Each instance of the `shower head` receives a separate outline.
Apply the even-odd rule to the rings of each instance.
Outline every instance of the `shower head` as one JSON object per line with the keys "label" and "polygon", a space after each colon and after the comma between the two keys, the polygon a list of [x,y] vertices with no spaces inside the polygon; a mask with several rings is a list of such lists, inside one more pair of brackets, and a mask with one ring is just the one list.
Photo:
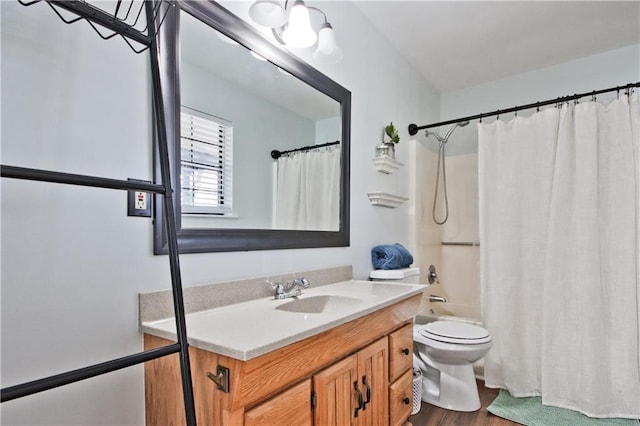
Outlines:
{"label": "shower head", "polygon": [[425,137],[433,136],[442,144],[446,144],[452,132],[458,127],[464,127],[468,125],[470,121],[466,120],[468,121],[462,121],[455,123],[455,125],[449,130],[444,138],[442,137],[437,133],[432,131],[426,130],[425,133]]}
{"label": "shower head", "polygon": [[442,143],[446,144],[450,136],[454,130],[458,127],[463,127],[468,125],[470,121],[460,121],[462,122],[457,122],[447,133],[445,137],[441,139],[439,139],[440,143]]}

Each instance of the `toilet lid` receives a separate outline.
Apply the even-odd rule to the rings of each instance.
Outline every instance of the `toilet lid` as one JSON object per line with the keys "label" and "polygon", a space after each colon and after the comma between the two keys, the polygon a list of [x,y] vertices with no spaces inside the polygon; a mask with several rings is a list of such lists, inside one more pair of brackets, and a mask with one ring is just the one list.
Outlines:
{"label": "toilet lid", "polygon": [[447,321],[439,320],[427,324],[423,327],[419,331],[422,336],[435,340],[447,343],[470,344],[479,344],[491,341],[491,337],[488,331],[481,327],[471,324],[454,321]]}

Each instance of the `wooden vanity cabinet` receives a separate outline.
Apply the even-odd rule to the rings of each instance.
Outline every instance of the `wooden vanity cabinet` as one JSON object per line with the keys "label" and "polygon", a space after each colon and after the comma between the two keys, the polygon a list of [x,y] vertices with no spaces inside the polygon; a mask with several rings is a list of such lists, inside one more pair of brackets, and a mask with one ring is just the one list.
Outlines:
{"label": "wooden vanity cabinet", "polygon": [[[406,382],[397,381],[406,373],[411,371],[412,359],[412,344],[407,346],[407,335],[412,342],[412,335],[407,332],[412,326],[412,319],[419,305],[421,296],[417,295],[318,334],[246,361],[239,360],[193,347],[189,348],[198,426],[253,425],[381,425],[402,423],[390,423],[392,418],[401,418],[406,412],[393,407],[403,400],[394,401],[395,395],[401,395]],[[147,425],[185,425],[178,356],[173,355],[145,363],[145,396]],[[207,376],[208,372],[216,372],[217,365],[229,368],[229,392],[222,392]],[[163,338],[144,334],[145,349],[150,349],[171,343]],[[368,403],[355,414],[355,409],[359,407],[358,392],[362,392],[362,403]],[[406,347],[411,350],[408,356],[401,351]],[[406,393],[411,396],[411,380]]]}
{"label": "wooden vanity cabinet", "polygon": [[246,411],[244,418],[244,426],[251,426],[280,425],[285,426],[311,426],[313,423],[312,412],[310,403],[311,387],[311,380],[307,379],[267,401],[250,410]]}
{"label": "wooden vanity cabinet", "polygon": [[380,425],[387,424],[388,414],[388,350],[387,337],[384,337],[353,355],[341,361],[313,376],[313,396],[315,400],[314,415],[314,425]]}
{"label": "wooden vanity cabinet", "polygon": [[411,412],[413,404],[413,390],[412,392],[413,380],[412,370],[413,362],[413,324],[409,323],[389,335],[389,350],[390,356],[389,379],[390,385],[389,398],[390,426],[396,426],[403,425]]}

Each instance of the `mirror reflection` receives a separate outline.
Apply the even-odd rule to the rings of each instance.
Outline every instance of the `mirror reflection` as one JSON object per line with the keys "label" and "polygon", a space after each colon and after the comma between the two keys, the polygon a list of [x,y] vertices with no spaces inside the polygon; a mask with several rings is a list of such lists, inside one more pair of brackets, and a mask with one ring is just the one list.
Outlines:
{"label": "mirror reflection", "polygon": [[[188,14],[180,12],[181,184],[181,228],[228,228],[339,231],[340,227],[340,175],[342,122],[340,103],[322,93]],[[321,148],[308,149],[319,144]]]}

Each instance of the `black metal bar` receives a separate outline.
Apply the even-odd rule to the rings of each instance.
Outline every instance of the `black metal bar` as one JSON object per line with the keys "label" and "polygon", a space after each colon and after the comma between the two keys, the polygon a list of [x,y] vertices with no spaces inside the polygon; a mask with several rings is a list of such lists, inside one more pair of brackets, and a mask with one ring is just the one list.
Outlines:
{"label": "black metal bar", "polygon": [[156,193],[161,194],[165,192],[165,186],[138,181],[130,181],[67,173],[38,169],[33,169],[7,165],[0,165],[0,176],[6,178],[11,178],[36,181],[76,185],[123,190],[131,190]]}
{"label": "black metal bar", "polygon": [[[158,41],[151,2],[146,2],[147,23],[151,37],[150,58],[152,85],[152,95],[157,136],[157,144],[161,177],[165,187],[165,192],[163,198],[163,209],[166,226],[168,247],[169,251],[168,255],[170,267],[177,339],[180,346],[180,363],[184,406],[185,410],[186,424],[190,426],[196,426],[195,408],[191,374],[182,286],[179,258],[179,250],[170,171],[170,160],[166,127],[164,105],[162,97],[158,49]],[[163,3],[162,7],[172,7]]]}
{"label": "black metal bar", "polygon": [[112,360],[75,370],[9,387],[0,390],[1,402],[4,402],[30,395],[104,374],[179,352],[181,346],[177,343]]}
{"label": "black metal bar", "polygon": [[64,9],[113,31],[146,46],[150,46],[151,42],[151,36],[144,34],[113,16],[83,1],[55,0],[47,0],[48,3]]}
{"label": "black metal bar", "polygon": [[321,144],[313,145],[285,151],[273,150],[271,152],[271,156],[273,159],[277,159],[283,155],[295,152],[307,151],[310,150],[324,147],[336,145],[340,143],[340,141],[332,141],[334,142],[329,142]]}
{"label": "black metal bar", "polygon": [[481,119],[488,117],[534,108],[576,100],[585,97],[616,91],[626,90],[636,87],[640,87],[640,82],[636,82],[610,88],[566,96],[561,97],[544,101],[537,102],[505,109],[499,109],[495,111],[487,113],[483,113],[460,118],[421,126],[412,123],[408,127],[409,134],[413,136],[419,131],[425,129],[453,124],[460,122]]}

